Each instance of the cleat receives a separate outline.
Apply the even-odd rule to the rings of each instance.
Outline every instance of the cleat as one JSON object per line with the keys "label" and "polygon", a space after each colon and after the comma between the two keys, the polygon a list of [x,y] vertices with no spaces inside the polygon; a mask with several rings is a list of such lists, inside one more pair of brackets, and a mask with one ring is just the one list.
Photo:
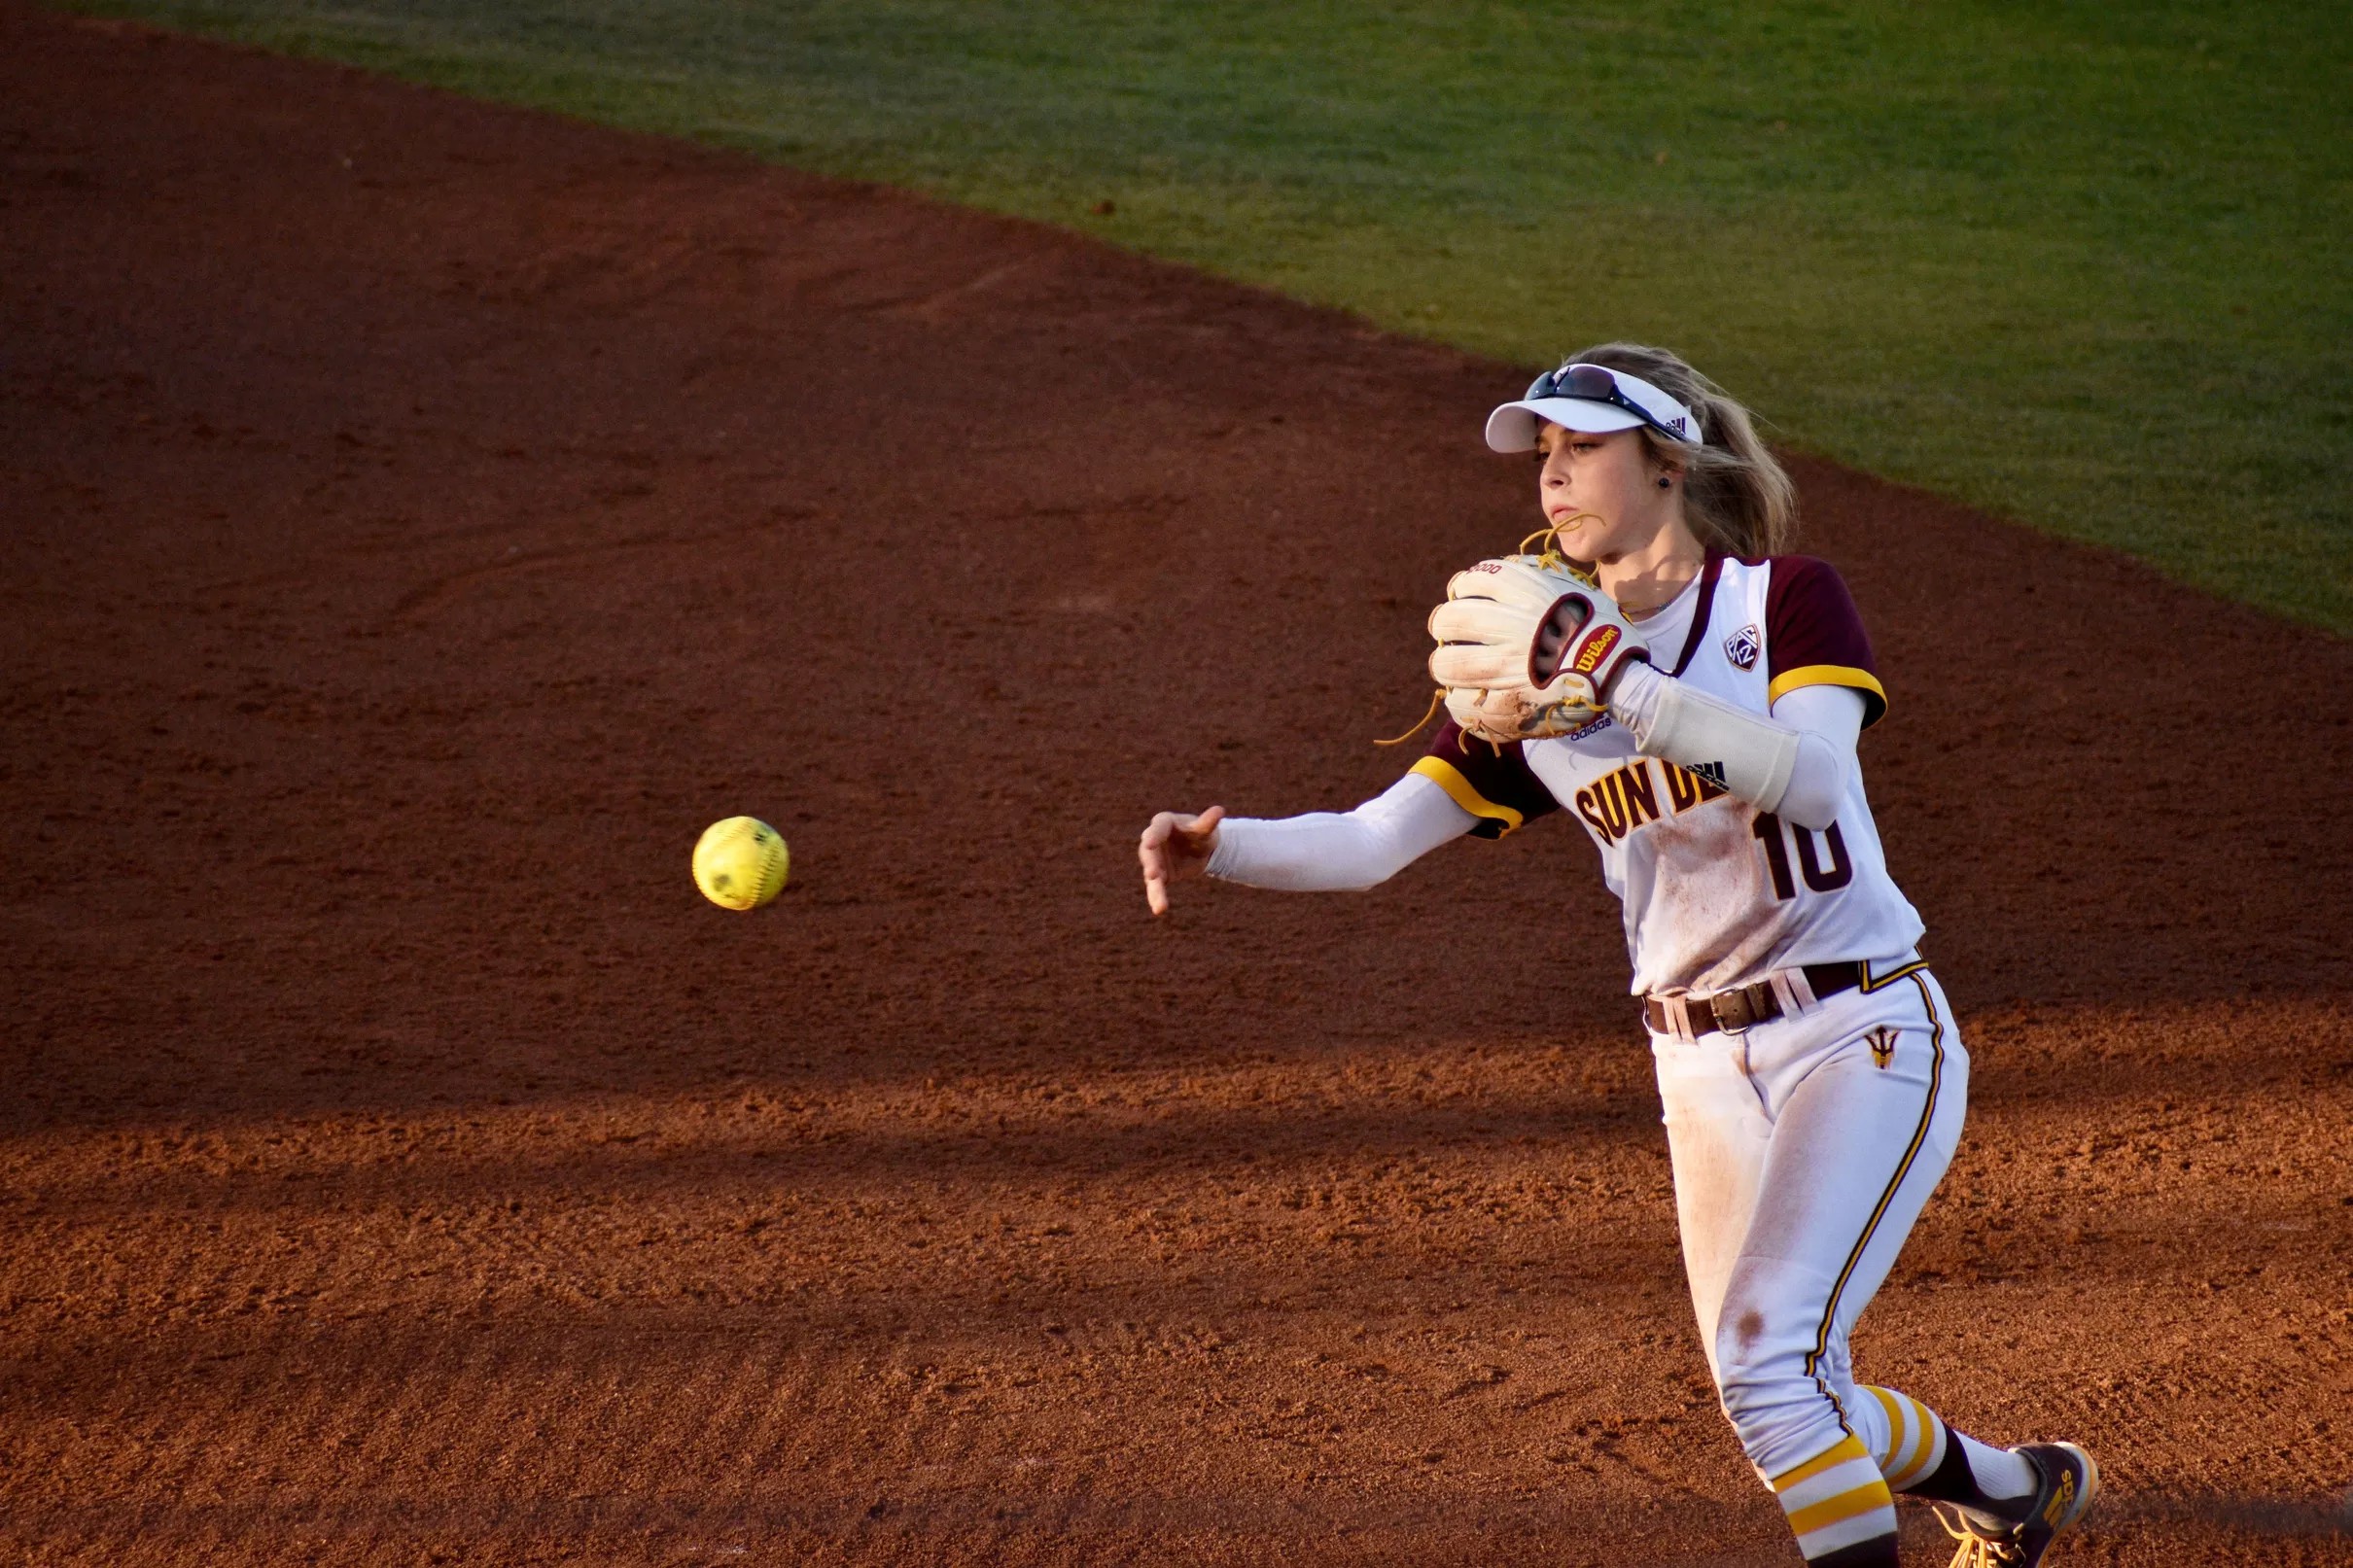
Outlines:
{"label": "cleat", "polygon": [[1939,1520],[1960,1545],[1949,1568],[2038,1568],[2057,1537],[2084,1517],[2097,1492],[2098,1468],[2085,1449],[2073,1444],[2035,1444],[2013,1450],[2025,1456],[2042,1480],[2022,1521],[2004,1526],[1984,1521],[1983,1516],[1955,1509],[1949,1518],[1943,1507],[1937,1510]]}

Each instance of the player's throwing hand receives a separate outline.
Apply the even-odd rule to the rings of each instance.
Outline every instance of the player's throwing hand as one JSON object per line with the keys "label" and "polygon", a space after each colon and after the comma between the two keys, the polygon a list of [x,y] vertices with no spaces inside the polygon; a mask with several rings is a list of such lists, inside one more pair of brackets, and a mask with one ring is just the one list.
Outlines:
{"label": "player's throwing hand", "polygon": [[1140,838],[1139,853],[1148,907],[1153,916],[1164,915],[1169,908],[1168,882],[1202,874],[1217,847],[1217,825],[1226,815],[1223,806],[1212,806],[1199,815],[1165,812],[1156,814]]}

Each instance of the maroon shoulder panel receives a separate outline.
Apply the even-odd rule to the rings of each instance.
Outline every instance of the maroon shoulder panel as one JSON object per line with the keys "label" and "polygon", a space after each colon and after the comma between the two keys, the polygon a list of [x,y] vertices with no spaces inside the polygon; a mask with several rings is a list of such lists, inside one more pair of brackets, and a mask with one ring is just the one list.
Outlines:
{"label": "maroon shoulder panel", "polygon": [[[1877,679],[1876,660],[1862,619],[1843,579],[1828,563],[1810,556],[1773,557],[1767,606],[1767,674],[1774,679],[1796,670],[1824,666],[1860,671]],[[1877,689],[1860,687],[1867,702],[1866,724],[1877,721],[1886,709],[1883,695]]]}
{"label": "maroon shoulder panel", "polygon": [[[1450,764],[1484,801],[1518,812],[1525,823],[1559,809],[1559,803],[1527,764],[1521,743],[1494,744],[1467,736],[1450,717],[1434,735],[1423,755]],[[1472,831],[1473,836],[1494,838],[1501,835],[1503,823],[1484,818]]]}

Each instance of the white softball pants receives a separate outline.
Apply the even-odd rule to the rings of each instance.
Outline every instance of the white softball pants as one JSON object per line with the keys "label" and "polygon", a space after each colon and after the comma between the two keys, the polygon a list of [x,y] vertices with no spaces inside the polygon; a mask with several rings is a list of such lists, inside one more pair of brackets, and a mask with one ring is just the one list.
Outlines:
{"label": "white softball pants", "polygon": [[1669,1142],[1684,1256],[1702,1341],[1725,1409],[1751,1462],[1768,1481],[1853,1436],[1874,1455],[1889,1452],[1888,1417],[1875,1397],[1856,1397],[1847,1339],[1952,1158],[1965,1114],[1968,1061],[1942,990],[1925,969],[1895,961],[1873,967],[1895,975],[1736,1034],[1710,1033],[1694,1041],[1652,1035]]}

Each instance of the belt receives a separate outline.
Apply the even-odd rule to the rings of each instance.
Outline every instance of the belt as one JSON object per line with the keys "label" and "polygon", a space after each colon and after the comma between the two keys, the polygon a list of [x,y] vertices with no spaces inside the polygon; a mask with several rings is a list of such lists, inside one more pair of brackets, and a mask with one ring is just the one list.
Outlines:
{"label": "belt", "polygon": [[[1769,980],[1704,996],[1687,995],[1680,999],[1688,1012],[1693,1036],[1717,1031],[1736,1031],[1783,1016],[1783,1003]],[[1802,971],[1816,999],[1857,988],[1864,980],[1864,964],[1851,961],[1804,966]],[[1644,998],[1644,1018],[1652,1030],[1662,1034],[1675,1034],[1674,1020],[1667,1003],[1659,997]]]}

